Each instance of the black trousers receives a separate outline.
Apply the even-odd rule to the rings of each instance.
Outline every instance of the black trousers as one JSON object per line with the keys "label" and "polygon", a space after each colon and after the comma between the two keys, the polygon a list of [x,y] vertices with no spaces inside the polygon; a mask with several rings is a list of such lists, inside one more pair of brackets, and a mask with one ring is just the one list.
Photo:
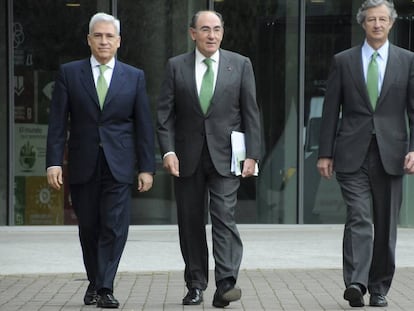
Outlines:
{"label": "black trousers", "polygon": [[362,285],[372,294],[379,294],[386,295],[389,291],[395,270],[395,253],[397,233],[398,216],[402,201],[402,176],[394,176],[386,173],[382,164],[375,135],[373,137],[366,158],[361,168],[353,173],[336,173],[336,177],[339,183],[347,209],[347,213],[343,239],[343,276],[346,287],[352,283],[358,283]]}
{"label": "black trousers", "polygon": [[89,282],[93,286],[98,290],[103,289],[113,290],[113,283],[127,238],[130,220],[131,192],[131,184],[118,183],[113,177],[108,166],[103,150],[100,151],[95,173],[92,179],[87,184],[74,184],[70,185],[72,201],[78,221],[80,242],[82,248],[84,264]]}

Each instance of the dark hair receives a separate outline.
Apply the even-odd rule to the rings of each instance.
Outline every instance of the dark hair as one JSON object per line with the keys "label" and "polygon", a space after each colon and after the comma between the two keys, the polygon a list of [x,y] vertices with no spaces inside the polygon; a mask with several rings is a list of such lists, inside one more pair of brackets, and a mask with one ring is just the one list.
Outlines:
{"label": "dark hair", "polygon": [[211,10],[201,10],[203,11],[198,11],[198,12],[194,14],[192,18],[189,26],[192,28],[196,28],[197,21],[199,17],[202,13],[210,12],[214,14],[219,18],[221,22],[221,25],[224,29],[224,22],[221,14],[215,11]]}

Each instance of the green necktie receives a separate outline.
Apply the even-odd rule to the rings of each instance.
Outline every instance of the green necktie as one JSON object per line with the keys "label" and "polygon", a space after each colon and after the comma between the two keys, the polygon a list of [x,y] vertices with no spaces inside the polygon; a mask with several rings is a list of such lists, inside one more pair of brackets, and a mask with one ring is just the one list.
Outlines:
{"label": "green necktie", "polygon": [[378,64],[376,60],[378,53],[376,50],[372,55],[371,60],[368,66],[367,77],[367,88],[372,107],[375,110],[376,105],[379,93],[378,86],[379,75],[378,68]]}
{"label": "green necktie", "polygon": [[107,93],[108,87],[107,83],[104,77],[104,73],[108,68],[108,66],[106,65],[99,65],[100,74],[97,81],[97,92],[101,109],[103,109],[103,106],[105,99]]}
{"label": "green necktie", "polygon": [[204,114],[207,112],[213,94],[214,74],[212,66],[212,61],[210,58],[206,58],[203,62],[207,65],[207,69],[204,74],[201,86],[199,98],[201,107]]}

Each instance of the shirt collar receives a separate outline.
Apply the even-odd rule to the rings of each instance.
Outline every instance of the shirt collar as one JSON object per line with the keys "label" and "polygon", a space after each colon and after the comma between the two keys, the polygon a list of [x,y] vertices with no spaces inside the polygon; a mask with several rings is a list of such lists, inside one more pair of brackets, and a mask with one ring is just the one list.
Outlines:
{"label": "shirt collar", "polygon": [[[92,68],[94,68],[100,65],[101,65],[96,59],[92,54],[90,60]],[[115,59],[113,56],[110,61],[104,65],[107,65],[109,69],[110,68],[113,69],[115,65]]]}
{"label": "shirt collar", "polygon": [[[207,57],[205,56],[196,48],[195,51],[196,63],[202,63]],[[216,63],[218,63],[219,59],[219,50],[217,50],[210,58]]]}
{"label": "shirt collar", "polygon": [[[380,58],[387,61],[389,49],[389,41],[387,40],[377,51]],[[363,54],[366,59],[370,59],[375,50],[368,44],[366,40],[365,39],[363,46],[362,45],[362,50]]]}

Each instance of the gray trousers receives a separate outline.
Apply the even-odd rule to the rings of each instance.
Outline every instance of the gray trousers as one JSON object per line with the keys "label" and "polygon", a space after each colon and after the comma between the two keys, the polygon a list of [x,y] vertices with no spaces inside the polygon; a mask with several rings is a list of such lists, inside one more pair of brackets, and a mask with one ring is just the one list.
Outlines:
{"label": "gray trousers", "polygon": [[215,278],[216,282],[229,277],[237,279],[242,257],[243,247],[235,220],[235,209],[237,201],[237,193],[240,183],[239,177],[225,177],[218,174],[212,162],[207,148],[205,144],[200,161],[195,173],[188,177],[178,177],[174,178],[177,208],[180,244],[181,251],[185,264],[184,278],[188,289],[193,288],[206,289],[208,282],[209,258],[205,229],[207,208],[210,212],[212,228],[213,255],[215,262]]}
{"label": "gray trousers", "polygon": [[362,166],[358,171],[351,173],[336,173],[336,177],[340,186],[347,210],[343,239],[343,276],[346,287],[353,283],[358,283],[364,287],[364,291],[368,290],[372,294],[379,294],[386,295],[389,291],[395,270],[395,253],[397,233],[398,216],[402,201],[402,176],[393,176],[386,173],[382,164],[375,136],[373,136],[366,158]]}

